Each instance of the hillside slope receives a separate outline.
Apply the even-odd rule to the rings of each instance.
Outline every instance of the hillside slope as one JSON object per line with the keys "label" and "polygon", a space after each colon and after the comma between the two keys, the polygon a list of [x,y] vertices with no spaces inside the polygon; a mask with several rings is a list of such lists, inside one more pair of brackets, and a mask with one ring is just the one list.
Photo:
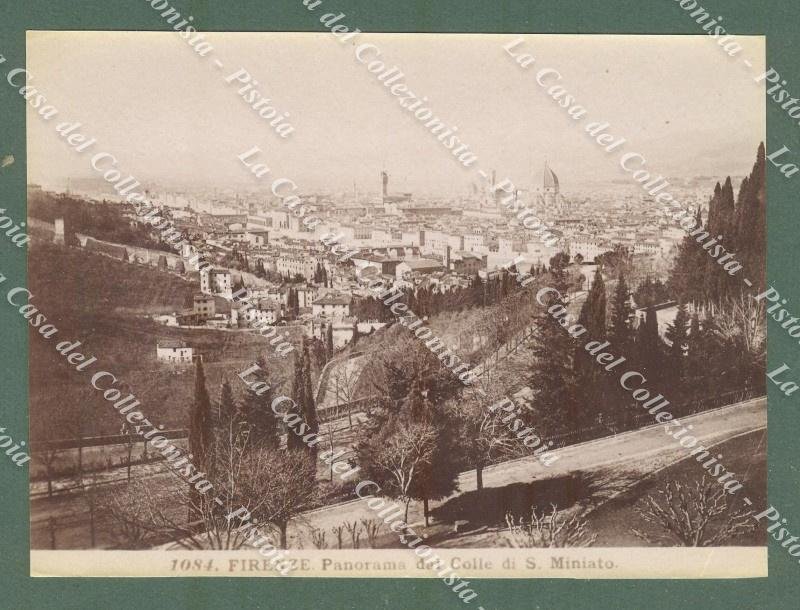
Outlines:
{"label": "hillside slope", "polygon": [[[267,357],[273,383],[287,378],[291,359],[275,356],[265,339],[248,332],[204,329],[198,330],[165,327],[140,314],[179,310],[189,304],[197,286],[172,274],[137,266],[78,249],[36,243],[29,252],[29,289],[35,295],[33,302],[60,331],[52,340],[46,340],[33,330],[30,336],[30,398],[32,439],[117,434],[123,421],[91,386],[88,372],[109,371],[119,378],[126,392],[132,392],[141,400],[143,412],[167,428],[186,427],[193,394],[194,375],[191,368],[175,368],[156,361],[156,342],[167,339],[184,340],[205,358],[208,393],[216,399],[223,377],[231,381],[235,395],[240,395],[245,386],[235,377],[260,355]],[[76,351],[96,356],[98,360],[85,373],[76,372],[55,349],[56,344],[66,340],[82,342]]]}

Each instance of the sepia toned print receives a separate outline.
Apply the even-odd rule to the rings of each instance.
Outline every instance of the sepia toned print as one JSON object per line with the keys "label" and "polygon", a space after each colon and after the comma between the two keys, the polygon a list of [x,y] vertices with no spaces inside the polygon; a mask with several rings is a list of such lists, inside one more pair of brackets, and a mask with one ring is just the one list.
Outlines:
{"label": "sepia toned print", "polygon": [[376,34],[307,6],[331,33],[197,33],[163,5],[176,32],[29,32],[27,66],[3,65],[4,80],[28,102],[28,219],[7,218],[29,250],[27,288],[0,278],[2,296],[30,324],[31,573],[38,576],[410,576],[438,578],[463,602],[487,603],[470,577],[705,578],[766,576],[766,534],[781,517],[766,499],[766,380],[790,394],[797,388],[786,370],[766,371],[766,315],[776,316],[781,294],[766,281],[765,86],[764,39],[738,36],[735,57],[708,36]]}

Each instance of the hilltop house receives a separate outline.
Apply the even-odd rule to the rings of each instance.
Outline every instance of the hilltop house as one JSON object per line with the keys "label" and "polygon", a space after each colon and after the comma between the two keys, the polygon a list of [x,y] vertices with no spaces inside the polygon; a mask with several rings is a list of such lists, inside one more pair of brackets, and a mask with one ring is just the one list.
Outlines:
{"label": "hilltop house", "polygon": [[324,316],[331,319],[341,319],[350,315],[350,297],[339,295],[328,294],[317,299],[312,304],[312,312],[314,316]]}
{"label": "hilltop house", "polygon": [[193,348],[189,346],[184,342],[175,340],[165,340],[157,343],[157,361],[173,364],[191,364],[193,356]]}
{"label": "hilltop house", "polygon": [[230,299],[232,295],[232,277],[230,271],[219,269],[213,269],[205,268],[200,271],[201,291],[206,294],[218,294]]}

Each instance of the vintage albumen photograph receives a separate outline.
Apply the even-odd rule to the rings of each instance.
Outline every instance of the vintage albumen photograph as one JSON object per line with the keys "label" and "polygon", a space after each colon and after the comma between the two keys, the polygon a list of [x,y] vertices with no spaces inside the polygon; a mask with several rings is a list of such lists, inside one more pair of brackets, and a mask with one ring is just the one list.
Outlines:
{"label": "vintage albumen photograph", "polygon": [[30,31],[26,66],[5,66],[7,82],[27,100],[28,288],[3,287],[4,297],[30,324],[30,480],[31,574],[39,576],[425,577],[439,579],[466,603],[481,596],[469,577],[687,578],[766,576],[767,499],[766,316],[778,298],[766,282],[765,44],[763,37],[737,37],[737,53],[706,36],[368,33],[347,18],[326,19],[321,33],[199,33],[172,16],[173,32]]}

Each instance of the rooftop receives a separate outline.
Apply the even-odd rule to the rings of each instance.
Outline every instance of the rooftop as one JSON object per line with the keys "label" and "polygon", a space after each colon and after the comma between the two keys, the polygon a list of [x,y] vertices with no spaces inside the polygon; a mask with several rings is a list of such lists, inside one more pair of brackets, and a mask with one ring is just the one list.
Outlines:
{"label": "rooftop", "polygon": [[338,295],[326,295],[313,301],[312,305],[349,305],[350,301],[349,297]]}
{"label": "rooftop", "polygon": [[164,349],[174,349],[185,348],[189,347],[185,342],[178,340],[165,340],[157,342],[157,348]]}
{"label": "rooftop", "polygon": [[431,259],[413,259],[411,260],[405,260],[403,264],[408,265],[412,270],[429,269],[436,269],[442,267],[442,263],[439,261]]}

